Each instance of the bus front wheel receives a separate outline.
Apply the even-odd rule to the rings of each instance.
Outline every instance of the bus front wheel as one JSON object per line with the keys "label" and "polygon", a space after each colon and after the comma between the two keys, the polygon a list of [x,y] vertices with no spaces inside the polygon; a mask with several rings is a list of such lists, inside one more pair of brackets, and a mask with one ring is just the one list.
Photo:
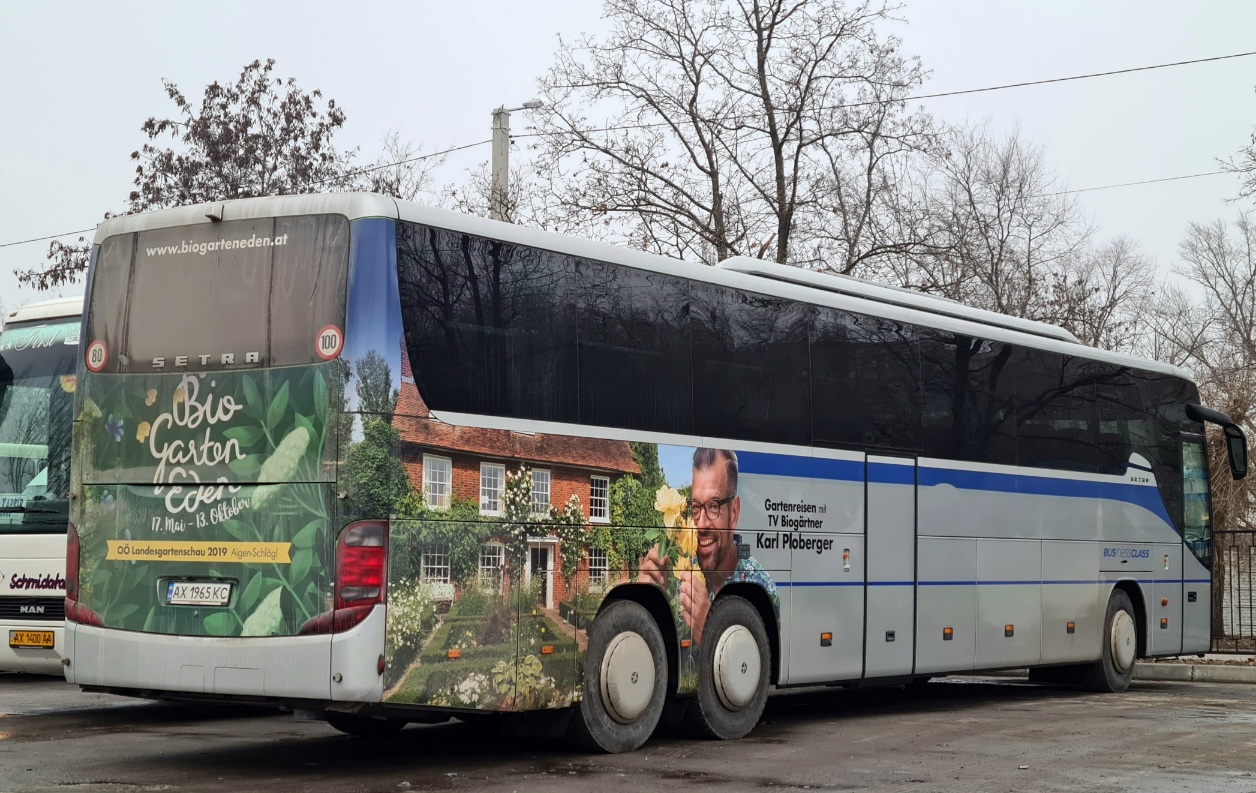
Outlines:
{"label": "bus front wheel", "polygon": [[651,614],[637,602],[622,600],[611,603],[599,613],[590,629],[581,702],[574,707],[568,733],[573,741],[588,749],[614,753],[636,750],[651,736],[662,714],[668,687],[668,669],[662,635]]}
{"label": "bus front wheel", "polygon": [[700,649],[697,692],[685,713],[690,730],[699,736],[726,740],[743,737],[756,726],[766,703],[771,662],[767,635],[761,616],[752,604],[743,598],[730,595],[716,600],[709,614],[703,633],[703,643]]}
{"label": "bus front wheel", "polygon": [[1132,680],[1138,645],[1138,623],[1132,603],[1127,593],[1120,589],[1115,589],[1110,596],[1102,636],[1101,658],[1091,668],[1085,685],[1092,690],[1104,692],[1122,692],[1127,690]]}

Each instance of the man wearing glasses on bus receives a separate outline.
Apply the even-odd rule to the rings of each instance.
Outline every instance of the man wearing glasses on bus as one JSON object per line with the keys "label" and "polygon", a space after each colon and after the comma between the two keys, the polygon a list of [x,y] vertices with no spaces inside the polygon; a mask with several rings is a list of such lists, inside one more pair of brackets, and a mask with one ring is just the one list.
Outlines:
{"label": "man wearing glasses on bus", "polygon": [[768,594],[775,609],[779,612],[779,596],[770,576],[754,557],[739,558],[736,530],[741,506],[737,490],[738,466],[736,454],[728,449],[696,448],[693,459],[692,492],[688,505],[697,533],[696,562],[703,575],[698,577],[688,570],[673,573],[664,569],[657,547],[653,548],[641,564],[639,581],[654,584],[665,589],[668,575],[675,574],[680,580],[680,611],[697,645],[701,643],[703,628],[712,603],[722,587],[730,582],[748,582],[760,584]]}

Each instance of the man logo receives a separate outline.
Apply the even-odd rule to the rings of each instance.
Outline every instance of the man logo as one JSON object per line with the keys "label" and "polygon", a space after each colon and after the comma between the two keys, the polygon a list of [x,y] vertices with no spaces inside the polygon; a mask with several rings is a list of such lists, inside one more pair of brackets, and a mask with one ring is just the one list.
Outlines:
{"label": "man logo", "polygon": [[45,614],[45,607],[41,605],[22,605],[19,609],[19,613],[25,615],[41,615]]}

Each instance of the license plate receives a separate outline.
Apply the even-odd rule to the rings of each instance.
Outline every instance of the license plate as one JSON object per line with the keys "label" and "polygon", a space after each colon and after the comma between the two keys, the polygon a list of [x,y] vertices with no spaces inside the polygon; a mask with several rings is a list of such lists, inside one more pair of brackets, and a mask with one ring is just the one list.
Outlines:
{"label": "license plate", "polygon": [[230,602],[232,584],[228,582],[182,581],[170,581],[167,586],[166,597],[166,603],[170,605],[225,606]]}
{"label": "license plate", "polygon": [[53,631],[10,630],[8,643],[11,648],[53,648],[55,636]]}

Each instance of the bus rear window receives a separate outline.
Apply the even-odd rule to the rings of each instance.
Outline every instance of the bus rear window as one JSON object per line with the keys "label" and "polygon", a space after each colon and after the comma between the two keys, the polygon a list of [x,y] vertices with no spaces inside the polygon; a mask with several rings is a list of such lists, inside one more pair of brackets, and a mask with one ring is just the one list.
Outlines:
{"label": "bus rear window", "polygon": [[87,327],[88,343],[102,342],[105,353],[100,371],[137,372],[228,369],[315,363],[321,359],[315,342],[328,325],[342,333],[350,225],[342,215],[253,219],[155,230],[111,237],[102,244],[96,263]]}

